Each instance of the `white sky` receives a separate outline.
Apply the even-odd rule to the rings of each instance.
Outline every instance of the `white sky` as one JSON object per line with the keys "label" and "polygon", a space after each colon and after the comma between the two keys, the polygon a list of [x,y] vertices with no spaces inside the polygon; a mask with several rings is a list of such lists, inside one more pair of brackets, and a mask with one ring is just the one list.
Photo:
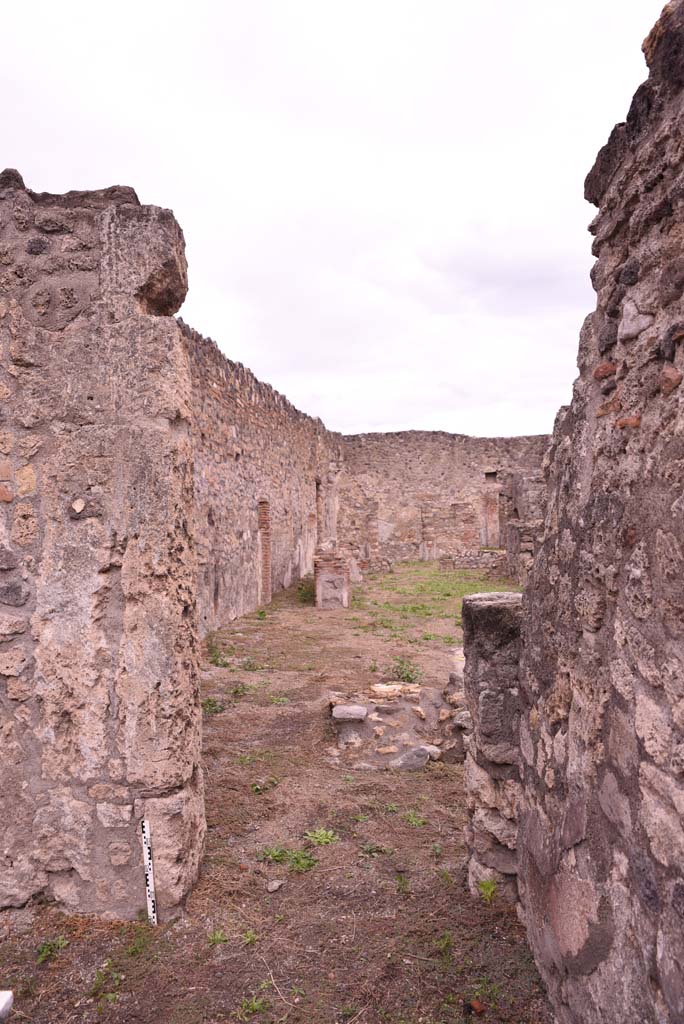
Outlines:
{"label": "white sky", "polygon": [[35,0],[3,6],[3,55],[0,70],[3,156],[0,165],[17,167],[33,190],[54,192],[119,184],[135,186],[142,202],[172,207],[185,232],[191,289],[180,315],[300,407],[339,431],[435,429],[485,435],[548,432],[558,407],[570,400],[580,324],[595,302],[589,281],[592,208],[582,200],[584,175],[647,73],[639,45],[662,9],[662,0],[470,0],[156,0],[118,1]]}

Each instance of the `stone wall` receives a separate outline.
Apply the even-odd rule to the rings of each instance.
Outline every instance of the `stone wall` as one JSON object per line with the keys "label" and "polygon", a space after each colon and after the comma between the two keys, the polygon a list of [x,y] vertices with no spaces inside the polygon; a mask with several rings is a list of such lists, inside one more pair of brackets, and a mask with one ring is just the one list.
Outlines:
{"label": "stone wall", "polygon": [[340,436],[328,432],[320,421],[300,413],[281,394],[257,380],[247,368],[224,357],[215,344],[181,323],[192,374],[192,390],[195,499],[198,524],[197,548],[199,621],[204,632],[269,602],[274,592],[313,572],[314,553],[318,542],[334,542],[336,536],[337,484],[342,456]]}
{"label": "stone wall", "polygon": [[538,470],[533,470],[528,473],[504,473],[501,482],[501,492],[499,502],[501,545],[506,551],[506,573],[524,587],[533,561],[534,554],[542,538],[546,500],[546,486],[541,465]]}
{"label": "stone wall", "polygon": [[172,316],[187,292],[183,237],[170,211],[141,206],[131,188],[55,196],[28,192],[16,171],[0,174],[0,510],[0,818],[0,906],[19,905],[38,893],[74,910],[131,918],[146,903],[138,821],[149,818],[155,850],[159,905],[163,916],[178,904],[197,874],[204,836],[199,707],[196,673],[195,555],[192,545],[191,379],[181,332]]}
{"label": "stone wall", "polygon": [[465,596],[463,600],[462,611],[465,656],[464,690],[474,729],[467,741],[465,773],[466,798],[469,815],[466,838],[469,851],[468,882],[472,895],[480,895],[479,884],[485,881],[496,882],[497,891],[517,900],[517,818],[520,795],[519,770],[519,722],[520,718],[519,669],[522,598],[519,593],[494,593]]}
{"label": "stone wall", "polygon": [[557,424],[549,473],[549,499],[542,542],[526,587],[521,675],[521,762],[524,793],[518,841],[521,892],[530,940],[561,1024],[622,1024],[626,1021],[675,1024],[684,1020],[684,393],[684,370],[684,2],[670,4],[643,47],[651,74],[634,98],[625,123],[615,128],[586,181],[586,197],[600,208],[593,224],[597,309],[585,322],[580,338],[579,371],[571,406]]}
{"label": "stone wall", "polygon": [[498,548],[501,544],[499,498],[501,476],[514,470],[524,475],[538,475],[548,443],[547,435],[513,438],[475,438],[438,432],[411,431],[402,433],[366,434],[343,438],[344,472],[340,481],[339,534],[345,550],[357,568],[381,568],[395,561],[471,555],[483,548]]}

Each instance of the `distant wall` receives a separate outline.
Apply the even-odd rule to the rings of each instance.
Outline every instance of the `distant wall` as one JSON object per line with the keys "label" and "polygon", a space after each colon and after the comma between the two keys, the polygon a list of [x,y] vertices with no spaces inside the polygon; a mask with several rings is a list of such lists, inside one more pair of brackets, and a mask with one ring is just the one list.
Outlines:
{"label": "distant wall", "polygon": [[192,388],[195,503],[197,520],[198,602],[200,627],[206,632],[271,600],[271,593],[288,586],[305,574],[312,573],[314,552],[318,541],[334,540],[336,533],[337,483],[342,455],[340,437],[326,430],[322,422],[301,413],[273,388],[257,380],[247,368],[224,357],[213,341],[206,339],[180,322],[191,368]]}
{"label": "distant wall", "polygon": [[515,471],[523,476],[539,474],[549,439],[547,435],[511,438],[475,438],[438,432],[409,431],[343,437],[344,471],[340,481],[339,535],[345,549],[361,569],[407,559],[435,559],[445,555],[457,556],[477,551],[482,547],[499,547],[501,543],[499,496],[503,474]]}

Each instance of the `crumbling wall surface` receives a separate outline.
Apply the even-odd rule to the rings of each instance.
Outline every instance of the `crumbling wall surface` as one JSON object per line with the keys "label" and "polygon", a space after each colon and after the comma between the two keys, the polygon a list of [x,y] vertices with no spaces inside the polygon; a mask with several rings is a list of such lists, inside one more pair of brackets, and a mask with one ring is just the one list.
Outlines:
{"label": "crumbling wall surface", "polygon": [[339,534],[345,550],[358,568],[379,568],[394,561],[471,555],[483,548],[500,547],[499,481],[505,471],[517,471],[524,475],[539,473],[549,437],[475,438],[438,432],[411,431],[396,433],[365,434],[343,438],[345,467],[340,483]]}
{"label": "crumbling wall surface", "polygon": [[684,2],[669,4],[644,46],[651,76],[636,92],[626,122],[614,130],[586,181],[586,197],[600,207],[592,228],[597,261],[591,274],[599,302],[581,332],[578,379],[570,408],[557,426],[549,475],[549,500],[543,541],[526,589],[521,689],[523,712],[520,726],[524,796],[518,841],[520,881],[529,936],[561,1024],[623,1024],[627,1021],[674,1023],[684,1021],[684,386]]}
{"label": "crumbling wall surface", "polygon": [[465,696],[473,725],[472,735],[467,740],[465,772],[466,797],[469,815],[466,838],[469,851],[468,882],[473,895],[479,895],[481,882],[495,882],[499,891],[517,900],[517,817],[520,794],[519,771],[519,674],[522,598],[519,593],[485,593],[464,597],[462,608],[465,662],[464,679]]}
{"label": "crumbling wall surface", "polygon": [[29,192],[15,171],[0,174],[0,391],[0,786],[0,906],[18,906],[39,893],[68,909],[131,918],[146,903],[138,820],[150,819],[161,914],[176,907],[196,876],[205,831],[199,757],[200,724],[195,662],[194,556],[189,515],[192,501],[191,384],[181,333],[172,316],[186,293],[183,235],[169,211],[141,206],[131,188],[53,196]]}
{"label": "crumbling wall surface", "polygon": [[499,504],[501,546],[506,550],[506,566],[508,574],[524,587],[533,561],[534,553],[542,537],[546,499],[546,487],[542,467],[526,474],[518,472],[503,474]]}
{"label": "crumbling wall surface", "polygon": [[[321,421],[302,414],[271,387],[258,381],[248,369],[225,358],[213,342],[180,322],[192,372],[194,469],[198,530],[198,599],[200,624],[203,631],[217,627],[270,601],[270,592],[287,587],[302,576],[311,573],[317,541],[334,542],[336,536],[337,486],[341,458],[340,437],[327,431]],[[270,544],[270,571],[263,556],[264,543]],[[270,580],[263,579],[264,572],[270,572]],[[268,538],[263,524],[269,523]]]}

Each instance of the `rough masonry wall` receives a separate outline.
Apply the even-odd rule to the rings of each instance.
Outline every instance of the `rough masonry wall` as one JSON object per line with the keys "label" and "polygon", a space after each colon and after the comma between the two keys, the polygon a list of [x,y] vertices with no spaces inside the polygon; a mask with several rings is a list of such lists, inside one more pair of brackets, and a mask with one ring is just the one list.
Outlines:
{"label": "rough masonry wall", "polygon": [[204,833],[200,754],[200,722],[195,663],[194,553],[191,546],[192,456],[190,437],[191,380],[180,330],[171,316],[186,294],[186,270],[182,234],[170,212],[140,205],[131,188],[54,196],[29,192],[16,171],[0,174],[0,658],[0,906],[18,906],[39,893],[72,910],[132,918],[146,903],[138,820],[145,815],[151,823],[161,915],[176,906],[196,877]]}
{"label": "rough masonry wall", "polygon": [[485,593],[464,597],[462,607],[465,657],[464,688],[473,728],[466,744],[465,787],[469,818],[465,839],[469,850],[468,883],[472,895],[479,896],[482,882],[495,882],[498,891],[517,901],[517,819],[520,796],[519,767],[519,723],[520,717],[519,674],[522,599],[519,593]]}
{"label": "rough masonry wall", "polygon": [[359,568],[378,568],[397,560],[436,559],[442,556],[463,556],[487,548],[498,548],[501,542],[499,500],[500,484],[504,471],[538,476],[549,439],[547,435],[511,438],[475,438],[438,432],[413,431],[343,437],[345,466],[340,486],[339,535],[345,550]]}
{"label": "rough masonry wall", "polygon": [[586,196],[600,208],[593,226],[596,262],[591,276],[599,299],[581,334],[578,377],[571,406],[557,425],[549,476],[549,501],[543,541],[525,593],[521,739],[524,796],[518,841],[522,893],[529,936],[561,1024],[675,1024],[684,1020],[684,386],[684,3],[670,4],[644,46],[651,77],[636,93],[625,124],[616,127],[586,181]]}
{"label": "rough masonry wall", "polygon": [[337,487],[341,456],[340,437],[327,431],[321,422],[299,412],[280,394],[256,379],[248,369],[225,358],[214,343],[180,323],[191,365],[195,493],[198,527],[197,547],[199,620],[204,632],[270,602],[271,592],[290,585],[300,577],[313,572],[313,557],[318,542],[334,541],[336,535]]}

